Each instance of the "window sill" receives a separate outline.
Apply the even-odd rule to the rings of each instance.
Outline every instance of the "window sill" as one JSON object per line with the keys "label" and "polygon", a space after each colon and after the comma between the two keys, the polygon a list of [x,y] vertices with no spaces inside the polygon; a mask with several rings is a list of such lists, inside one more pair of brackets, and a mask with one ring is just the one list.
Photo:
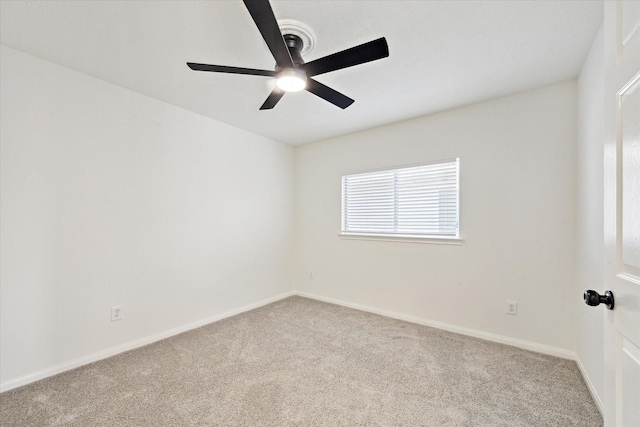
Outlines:
{"label": "window sill", "polygon": [[393,242],[415,243],[426,244],[455,245],[462,245],[465,241],[459,238],[443,237],[435,237],[431,236],[427,237],[414,236],[410,235],[386,235],[362,234],[340,233],[339,235],[340,239],[355,240],[388,241]]}

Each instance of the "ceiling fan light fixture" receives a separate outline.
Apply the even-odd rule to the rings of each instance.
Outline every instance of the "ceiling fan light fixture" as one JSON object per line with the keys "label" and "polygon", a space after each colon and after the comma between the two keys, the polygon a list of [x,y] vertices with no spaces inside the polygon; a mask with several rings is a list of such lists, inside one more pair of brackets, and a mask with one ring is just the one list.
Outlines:
{"label": "ceiling fan light fixture", "polygon": [[260,107],[260,111],[273,109],[286,92],[306,90],[312,94],[342,109],[349,107],[355,100],[317,81],[311,77],[388,57],[389,53],[388,45],[384,37],[343,50],[308,62],[303,61],[302,55],[306,45],[309,49],[314,43],[313,33],[304,25],[297,21],[277,22],[270,4],[270,0],[242,0],[262,36],[276,63],[274,71],[259,69],[186,62],[192,70],[201,71],[263,76],[275,78],[275,86],[265,101]]}
{"label": "ceiling fan light fixture", "polygon": [[280,89],[286,92],[295,92],[303,90],[306,86],[307,80],[306,74],[301,70],[293,69],[286,69],[276,74],[276,86]]}

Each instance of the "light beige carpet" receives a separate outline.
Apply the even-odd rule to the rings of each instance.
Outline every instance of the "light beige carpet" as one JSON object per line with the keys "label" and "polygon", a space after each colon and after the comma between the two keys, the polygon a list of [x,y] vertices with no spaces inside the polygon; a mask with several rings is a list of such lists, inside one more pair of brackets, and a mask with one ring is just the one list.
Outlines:
{"label": "light beige carpet", "polygon": [[372,426],[602,426],[602,421],[574,362],[299,297],[293,297],[24,387],[0,394],[0,426]]}

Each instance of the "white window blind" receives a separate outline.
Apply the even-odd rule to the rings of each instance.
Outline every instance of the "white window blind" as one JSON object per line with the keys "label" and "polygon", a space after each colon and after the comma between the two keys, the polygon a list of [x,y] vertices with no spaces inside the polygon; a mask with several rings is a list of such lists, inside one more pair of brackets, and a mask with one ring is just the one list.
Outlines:
{"label": "white window blind", "polygon": [[458,221],[459,203],[459,158],[442,162],[412,167],[348,175],[342,176],[342,233],[358,235],[379,235],[421,237],[442,237],[457,238],[459,227]]}

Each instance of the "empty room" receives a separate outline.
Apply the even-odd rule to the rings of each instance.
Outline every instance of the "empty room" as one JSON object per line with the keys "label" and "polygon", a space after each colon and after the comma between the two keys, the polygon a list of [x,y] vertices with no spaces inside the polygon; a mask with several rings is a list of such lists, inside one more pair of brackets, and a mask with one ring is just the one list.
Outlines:
{"label": "empty room", "polygon": [[640,0],[296,1],[270,0],[96,1],[0,0],[0,426],[640,426]]}

